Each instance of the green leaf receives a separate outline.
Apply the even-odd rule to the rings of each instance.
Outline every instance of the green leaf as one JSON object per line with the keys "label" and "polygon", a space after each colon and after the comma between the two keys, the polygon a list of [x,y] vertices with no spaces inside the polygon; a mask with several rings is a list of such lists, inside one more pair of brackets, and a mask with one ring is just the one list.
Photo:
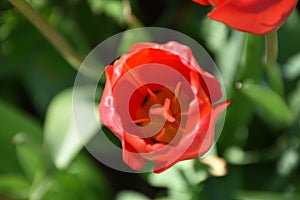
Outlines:
{"label": "green leaf", "polygon": [[224,81],[225,87],[227,91],[231,91],[230,90],[234,82],[241,59],[242,52],[244,45],[244,33],[236,31],[233,31],[231,36],[227,42],[216,56],[216,61],[217,65],[219,68]]}
{"label": "green leaf", "polygon": [[287,195],[280,193],[271,192],[261,191],[241,191],[237,194],[236,198],[240,200],[284,200],[292,200],[299,199],[300,197],[300,195],[286,194]]}
{"label": "green leaf", "polygon": [[[219,146],[221,150],[225,150],[229,146],[238,144],[240,145],[246,142],[247,138],[248,126],[252,119],[254,112],[253,106],[248,98],[237,90],[235,86],[234,88],[230,88],[229,95],[229,99],[231,99],[231,103],[227,110],[226,115],[226,120],[223,129],[223,134],[221,134],[220,139]],[[228,75],[233,72],[232,77],[236,79],[232,81],[242,81],[250,79],[252,81],[256,83],[261,83],[263,76],[263,65],[262,61],[264,45],[264,41],[262,36],[255,35],[251,34],[246,34],[245,43],[243,50],[243,57],[239,68],[232,71],[227,71]],[[236,62],[240,61],[236,57]],[[243,114],[241,116],[241,110],[243,110]],[[234,73],[237,73],[236,78]],[[236,123],[232,123],[233,120]]]}
{"label": "green leaf", "polygon": [[247,32],[246,36],[244,52],[244,57],[243,62],[240,69],[239,70],[237,79],[240,81],[247,79],[250,79],[257,83],[260,83],[263,77],[263,68],[264,42],[264,38],[260,35],[248,34]]}
{"label": "green leaf", "polygon": [[42,173],[38,173],[35,177],[35,178],[32,184],[29,195],[29,199],[34,200],[36,200],[45,199],[43,198],[49,189],[54,183],[53,176],[46,175]]}
{"label": "green leaf", "polygon": [[261,114],[264,119],[268,122],[275,126],[286,126],[291,124],[293,120],[292,112],[291,111],[282,97],[280,96],[274,91],[266,86],[253,84],[249,83],[245,83],[240,90],[246,96],[257,106],[262,110]]}
{"label": "green leaf", "polygon": [[294,170],[298,167],[299,160],[299,156],[297,150],[293,149],[294,148],[289,148],[284,152],[278,161],[277,166],[277,171],[280,175],[285,176],[290,175],[293,171]]}
{"label": "green leaf", "polygon": [[124,24],[123,9],[122,1],[116,0],[109,0],[111,1],[103,0],[88,0],[88,2],[92,10],[95,14],[98,14],[103,12],[109,16],[113,19],[121,24]]}
{"label": "green leaf", "polygon": [[66,170],[57,170],[49,171],[46,173],[39,173],[36,175],[30,191],[30,199],[35,200],[43,199],[44,200],[50,200],[63,199],[67,200],[82,199],[90,200],[99,199],[111,199],[111,192],[108,186],[107,181],[104,176],[99,169],[84,153],[80,153],[69,166]]}
{"label": "green leaf", "polygon": [[33,181],[34,178],[37,173],[38,172],[43,169],[44,165],[43,161],[43,157],[41,144],[36,143],[28,134],[20,133],[14,137],[14,142],[16,145],[16,149],[17,157],[22,168],[25,173],[30,181]]}
{"label": "green leaf", "polygon": [[135,29],[135,31],[128,31],[124,32],[121,38],[120,44],[118,47],[118,52],[120,55],[126,53],[124,52],[128,52],[132,45],[138,42],[152,42],[150,34],[144,29],[142,28],[137,28],[139,29]]}
{"label": "green leaf", "polygon": [[[90,119],[95,117],[96,109],[95,101],[93,96],[90,95],[95,91],[89,91],[92,89],[88,87],[76,88],[76,90],[78,99],[76,99],[76,111],[80,110],[82,116],[80,123],[86,124],[85,130],[80,130],[80,138],[77,129],[77,123],[74,119],[74,112],[72,101],[72,89],[65,90],[57,95],[52,101],[50,105],[46,116],[45,127],[45,144],[46,148],[49,152],[57,168],[61,169],[65,169],[73,159],[83,147],[83,143],[88,142],[97,132],[99,128],[99,124],[91,124]],[[95,110],[91,113],[90,113],[88,108],[92,106]]]}
{"label": "green leaf", "polygon": [[275,63],[276,64],[270,64],[265,66],[265,68],[268,79],[269,84],[272,89],[277,92],[280,96],[284,96],[284,86],[283,79],[279,64]]}
{"label": "green leaf", "polygon": [[48,191],[43,198],[44,199],[67,199],[65,200],[72,199],[80,199],[84,197],[84,194],[87,198],[84,199],[90,199],[88,198],[89,194],[85,192],[83,188],[82,188],[84,183],[79,181],[78,177],[66,172],[60,171],[55,177],[51,186]]}
{"label": "green leaf", "polygon": [[106,178],[104,174],[94,162],[85,154],[80,154],[75,160],[73,164],[68,169],[69,173],[76,175],[80,180],[80,182],[85,183],[85,185],[94,193],[92,194],[100,196],[104,199],[110,199],[107,197],[110,197],[111,193],[110,189],[108,188],[108,184]]}
{"label": "green leaf", "polygon": [[[2,42],[0,37],[0,44],[4,43],[7,49],[4,55],[0,54],[0,60],[6,60],[8,61],[2,65],[1,61],[1,68],[11,73],[10,77],[4,76],[0,79],[5,81],[7,79],[12,81],[12,85],[1,84],[0,89],[0,95],[7,99],[5,91],[7,87],[8,93],[15,96],[15,98],[10,98],[13,102],[22,103],[29,99],[32,107],[40,116],[44,117],[45,112],[51,98],[62,89],[72,86],[76,73],[66,62],[40,33],[19,13],[18,14],[11,8],[11,12],[7,12],[3,19],[5,26],[8,31],[7,37]],[[48,14],[50,19],[50,21],[57,17],[59,9],[55,8],[48,3],[47,6],[43,11],[44,16]],[[72,35],[77,35],[78,30],[71,28],[68,38],[75,38],[72,40],[82,41],[83,39],[76,38]],[[56,22],[66,30],[68,26],[63,17]],[[20,97],[19,95],[24,95],[24,92],[27,98]]]}
{"label": "green leaf", "polygon": [[16,133],[21,132],[26,132],[33,138],[41,142],[42,134],[42,129],[39,123],[33,118],[27,114],[15,108],[9,104],[5,102],[0,99],[0,119],[1,123],[0,130],[0,159],[6,162],[1,162],[0,167],[0,172],[20,172],[19,162],[17,161],[15,147],[12,141]]}
{"label": "green leaf", "polygon": [[140,193],[134,191],[126,190],[124,191],[122,191],[117,194],[116,200],[151,200],[148,197]]}
{"label": "green leaf", "polygon": [[300,53],[297,54],[288,59],[287,63],[283,66],[284,74],[285,77],[290,80],[293,80],[300,76]]}
{"label": "green leaf", "polygon": [[294,118],[299,120],[299,126],[300,124],[300,102],[299,104],[300,100],[300,81],[298,81],[297,87],[296,89],[292,91],[288,97],[288,99],[289,105],[293,113]]}
{"label": "green leaf", "polygon": [[25,177],[14,175],[0,175],[0,196],[2,195],[13,198],[18,199],[27,199],[30,188],[30,186],[29,182],[26,181]]}
{"label": "green leaf", "polygon": [[[79,154],[75,159],[70,165],[68,169],[61,171],[59,171],[52,176],[50,181],[48,181],[49,185],[47,191],[40,197],[44,200],[51,200],[62,199],[66,200],[83,199],[87,200],[104,199],[111,199],[110,189],[109,191],[108,185],[104,176],[101,172],[88,157],[84,154]],[[42,188],[36,188],[39,189],[44,189]]]}
{"label": "green leaf", "polygon": [[290,56],[299,53],[300,48],[299,50],[300,43],[299,38],[300,30],[300,26],[298,26],[300,23],[300,17],[298,9],[294,9],[293,13],[291,14],[285,24],[280,28],[278,32],[279,40],[279,47],[282,47],[285,50],[281,50],[281,48],[280,48],[279,59],[279,63],[282,64],[286,62]]}
{"label": "green leaf", "polygon": [[226,45],[229,33],[228,27],[224,24],[210,19],[209,18],[205,18],[202,23],[201,29],[201,33],[203,33],[203,37],[207,38],[206,39],[206,42],[209,49],[216,53],[221,53],[224,48]]}
{"label": "green leaf", "polygon": [[169,189],[169,195],[170,199],[180,199],[184,200],[187,199],[191,199],[193,190],[197,189],[200,183],[206,180],[208,176],[207,171],[203,169],[201,170],[196,170],[194,166],[194,160],[189,160],[185,161],[181,161],[166,171],[160,174],[155,174],[153,173],[149,175],[149,182],[153,185],[159,187],[165,187]]}

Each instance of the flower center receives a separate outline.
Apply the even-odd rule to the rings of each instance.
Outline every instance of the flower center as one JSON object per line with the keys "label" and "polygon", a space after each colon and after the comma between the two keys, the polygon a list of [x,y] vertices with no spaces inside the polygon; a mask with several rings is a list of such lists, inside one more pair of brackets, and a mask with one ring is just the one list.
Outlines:
{"label": "flower center", "polygon": [[[173,139],[179,131],[180,122],[181,118],[181,111],[179,102],[177,97],[178,97],[181,86],[181,81],[175,86],[175,94],[167,88],[163,86],[156,84],[149,84],[144,86],[146,93],[143,100],[140,105],[136,105],[135,113],[137,113],[133,117],[133,122],[140,126],[146,126],[150,123],[151,119],[150,120],[149,114],[155,116],[162,116],[165,120],[165,124],[161,130],[157,133],[154,133],[151,138],[154,142],[165,143],[174,143]],[[156,104],[162,105],[159,107],[152,107]]]}

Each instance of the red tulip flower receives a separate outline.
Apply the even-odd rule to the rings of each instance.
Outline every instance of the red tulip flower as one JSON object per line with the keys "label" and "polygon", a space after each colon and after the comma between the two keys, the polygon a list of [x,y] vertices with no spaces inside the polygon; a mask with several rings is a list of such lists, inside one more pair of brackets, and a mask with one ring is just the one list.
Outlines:
{"label": "red tulip flower", "polygon": [[214,10],[208,14],[211,19],[222,22],[227,25],[235,29],[256,34],[265,34],[272,31],[276,30],[281,27],[293,10],[297,3],[297,0],[192,0],[198,3],[204,5],[210,5],[214,7]]}
{"label": "red tulip flower", "polygon": [[110,129],[121,140],[124,161],[127,165],[136,170],[141,170],[149,159],[154,162],[154,172],[158,173],[165,170],[179,161],[200,157],[209,151],[214,141],[214,127],[219,114],[228,106],[229,102],[216,103],[222,96],[219,82],[215,77],[202,69],[193,56],[189,47],[175,42],[169,42],[165,44],[141,43],[134,44],[129,52],[123,55],[111,65],[106,67],[106,83],[99,107],[100,118],[103,124]]}

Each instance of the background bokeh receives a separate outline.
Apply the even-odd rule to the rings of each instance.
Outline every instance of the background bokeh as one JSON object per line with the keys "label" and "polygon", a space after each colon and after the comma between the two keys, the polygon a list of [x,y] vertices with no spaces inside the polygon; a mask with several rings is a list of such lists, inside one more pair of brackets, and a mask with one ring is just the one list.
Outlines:
{"label": "background bokeh", "polygon": [[[64,36],[78,54],[84,57],[98,44],[109,37],[122,31],[137,27],[152,26],[169,28],[183,33],[193,38],[206,48],[215,61],[222,75],[231,104],[227,110],[225,126],[216,146],[211,154],[216,167],[224,168],[221,163],[227,162],[227,173],[223,177],[210,172],[210,166],[199,160],[183,161],[162,174],[145,173],[140,175],[120,172],[103,165],[86,152],[76,137],[71,137],[75,132],[72,128],[72,88],[77,73],[29,21],[5,0],[0,3],[0,199],[28,199],[33,200],[44,199],[48,200],[99,199],[136,200],[155,199],[263,200],[300,199],[300,57],[300,20],[299,9],[295,10],[283,27],[278,31],[279,41],[279,49],[278,66],[267,66],[263,65],[264,47],[264,37],[235,31],[220,23],[211,20],[206,17],[211,8],[205,7],[188,0],[50,0],[27,0],[60,33]],[[108,136],[109,131],[104,128]]]}

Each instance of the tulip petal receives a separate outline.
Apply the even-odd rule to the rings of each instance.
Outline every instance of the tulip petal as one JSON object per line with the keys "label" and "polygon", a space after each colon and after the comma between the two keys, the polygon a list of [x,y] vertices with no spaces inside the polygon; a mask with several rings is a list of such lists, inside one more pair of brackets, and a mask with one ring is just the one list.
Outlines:
{"label": "tulip petal", "polygon": [[153,172],[156,173],[160,173],[166,170],[176,164],[178,161],[174,161],[176,162],[173,162],[169,164],[165,162],[155,162],[153,169]]}
{"label": "tulip petal", "polygon": [[100,118],[103,124],[113,131],[116,135],[116,136],[120,138],[123,133],[123,130],[116,124],[121,124],[119,123],[115,123],[118,118],[117,114],[115,112],[113,99],[112,92],[112,83],[111,79],[113,72],[113,66],[109,65],[111,66],[106,67],[106,84],[103,92],[101,101],[98,108],[99,112]]}
{"label": "tulip petal", "polygon": [[193,0],[194,2],[207,6],[211,5],[210,4],[208,0]]}
{"label": "tulip petal", "polygon": [[[194,133],[190,133],[191,136],[192,136],[192,142],[189,141],[190,138],[186,136],[184,137],[183,138],[182,144],[184,145],[189,144],[189,148],[186,151],[180,158],[179,160],[183,160],[200,157],[207,153],[211,148],[214,142],[214,133],[216,122],[218,117],[223,111],[230,103],[231,102],[227,101],[219,104],[215,106],[214,107],[212,111],[204,116],[201,117],[201,121],[200,124],[195,127]],[[191,135],[191,134],[195,134],[197,135]],[[188,141],[183,141],[186,140]]]}
{"label": "tulip petal", "polygon": [[[216,102],[222,97],[222,93],[220,87],[220,85],[218,81],[214,76],[207,72],[202,69],[199,65],[197,61],[194,57],[191,50],[188,46],[180,44],[179,43],[174,41],[171,41],[165,44],[157,44],[144,42],[135,44],[131,47],[130,52],[137,51],[137,50],[141,51],[143,49],[160,49],[168,52],[172,52],[174,55],[178,56],[181,61],[185,66],[187,68],[194,71],[199,75],[200,75],[200,80],[197,78],[198,83],[200,81],[205,86],[204,88],[212,103]],[[194,86],[197,87],[199,86]]]}
{"label": "tulip petal", "polygon": [[263,2],[259,0],[229,0],[224,2],[218,6],[211,12],[208,15],[211,19],[222,22],[235,29],[256,34],[264,34],[272,31],[278,29],[282,25],[293,10],[297,3],[297,0],[264,0]]}
{"label": "tulip petal", "polygon": [[[148,159],[154,161],[154,170],[156,173],[164,171],[179,161],[191,158],[195,158],[201,156],[209,150],[213,144],[214,138],[214,127],[218,116],[228,104],[224,103],[213,107],[213,104],[222,97],[222,93],[220,85],[216,78],[201,68],[194,57],[190,48],[177,42],[172,41],[165,44],[145,43],[138,43],[132,46],[129,52],[121,56],[121,58],[111,65],[106,68],[106,75],[107,81],[99,107],[100,118],[105,126],[111,129],[116,136],[121,140],[123,151],[123,161],[134,170],[141,170],[145,165]],[[129,70],[142,65],[151,63],[160,64],[174,69],[180,73],[179,76],[187,79],[192,89],[188,86],[182,86],[180,78],[178,82],[174,82],[175,92],[180,98],[185,100],[179,102],[182,110],[175,109],[175,115],[170,114],[170,110],[174,113],[174,94],[163,89],[158,85],[152,84],[142,87],[143,79],[139,75],[125,79],[121,79]],[[170,124],[176,122],[176,130],[164,128],[165,132],[154,132],[154,134],[165,136],[167,131],[172,131],[172,138],[161,142],[152,137],[148,136],[145,138],[139,137],[135,131],[129,131],[128,127],[131,123],[145,121],[149,120],[148,111],[153,103],[160,103],[163,105],[167,112],[164,116]],[[124,104],[124,97],[132,87],[139,88],[131,97],[135,97],[129,101],[129,105]],[[129,106],[130,117],[123,111]],[[182,111],[180,125],[176,121]],[[150,73],[146,72],[147,76],[156,76],[156,73]],[[152,91],[158,91],[155,95]],[[120,91],[118,85],[122,86]],[[146,100],[150,98],[153,100]]]}
{"label": "tulip petal", "polygon": [[222,112],[229,106],[230,102],[231,101],[225,101],[227,102],[223,102],[214,106],[211,117],[210,122],[206,136],[198,154],[200,157],[206,154],[211,148],[214,142],[214,137],[215,127],[217,119]]}
{"label": "tulip petal", "polygon": [[122,141],[123,155],[123,161],[134,170],[141,170],[145,165],[147,161],[146,159],[141,156],[140,152],[136,150],[136,146],[135,147],[135,148],[131,145],[132,143],[136,145],[137,145],[139,149],[143,151],[145,149],[145,145],[146,145],[141,139],[137,138],[126,133],[124,133]]}
{"label": "tulip petal", "polygon": [[137,51],[143,49],[152,48],[156,49],[159,48],[159,44],[147,42],[141,42],[137,43],[131,46],[130,50],[128,51],[131,52]]}
{"label": "tulip petal", "polygon": [[204,5],[211,5],[215,7],[221,4],[225,1],[227,0],[193,0],[194,2]]}
{"label": "tulip petal", "polygon": [[[195,117],[193,113],[189,114],[189,119],[187,127],[191,129],[186,129],[186,135],[184,135],[178,146],[174,148],[170,149],[166,152],[160,157],[156,156],[155,158],[154,173],[160,173],[169,168],[178,162],[183,160],[200,157],[207,153],[211,148],[214,143],[214,136],[215,124],[218,117],[223,111],[231,102],[227,101],[214,106],[212,111],[201,118],[201,122],[198,124],[193,124],[195,125],[190,124],[191,118]],[[191,109],[192,112],[195,109]],[[198,118],[194,120],[199,120]]]}
{"label": "tulip petal", "polygon": [[193,0],[194,2],[204,5],[210,5],[209,1],[207,0]]}
{"label": "tulip petal", "polygon": [[197,61],[194,57],[190,48],[187,46],[180,44],[177,42],[172,41],[160,46],[162,47],[161,48],[167,51],[170,51],[178,56],[181,60],[189,69],[197,72],[200,76],[200,80],[199,80],[205,87],[207,94],[211,100],[212,103],[218,101],[222,96],[220,85],[218,81],[214,76],[207,72],[202,69],[199,65]]}

